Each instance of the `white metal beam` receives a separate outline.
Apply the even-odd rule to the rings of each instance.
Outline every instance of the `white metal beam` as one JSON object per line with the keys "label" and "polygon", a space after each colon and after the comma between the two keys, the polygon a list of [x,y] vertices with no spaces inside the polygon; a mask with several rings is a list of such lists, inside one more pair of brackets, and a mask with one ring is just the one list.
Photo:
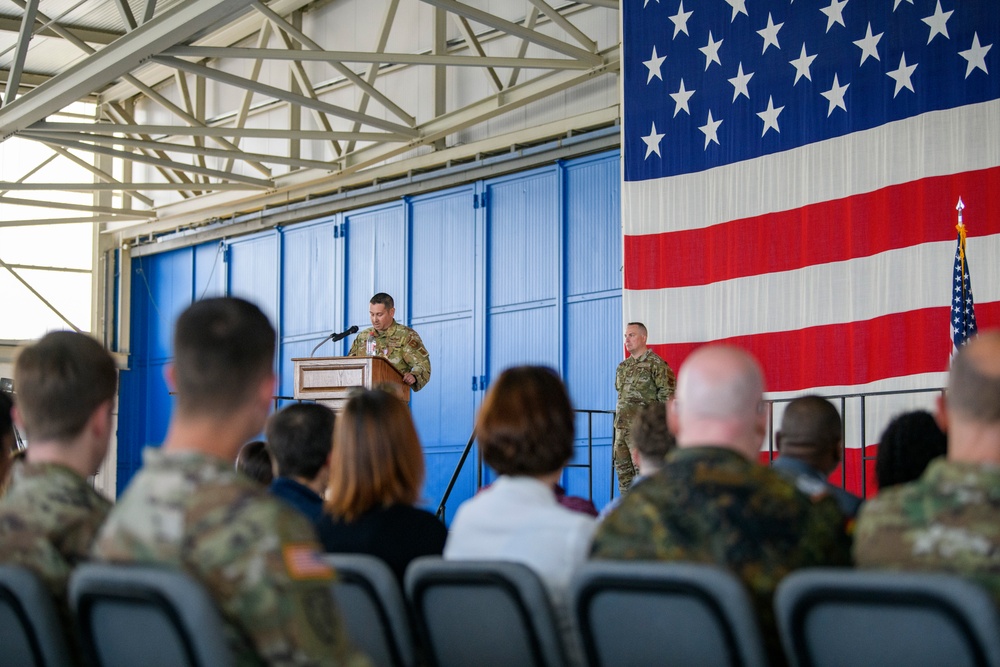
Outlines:
{"label": "white metal beam", "polygon": [[390,132],[364,132],[334,131],[330,132],[311,130],[294,131],[277,128],[237,128],[226,126],[193,126],[100,123],[96,124],[42,121],[28,128],[33,131],[104,134],[139,134],[173,136],[212,136],[250,138],[311,140],[318,141],[355,139],[359,141],[389,142],[409,141],[410,137]]}
{"label": "white metal beam", "polygon": [[249,0],[185,0],[171,10],[131,32],[32,91],[22,96],[0,110],[0,142],[60,109],[100,88],[137,67],[150,56],[187,39],[222,19],[245,10]]}
{"label": "white metal beam", "polygon": [[6,84],[3,104],[8,105],[14,100],[19,88],[21,75],[23,70],[30,40],[33,33],[33,28],[39,0],[28,0],[22,20],[15,49],[15,55],[9,69],[10,73]]}

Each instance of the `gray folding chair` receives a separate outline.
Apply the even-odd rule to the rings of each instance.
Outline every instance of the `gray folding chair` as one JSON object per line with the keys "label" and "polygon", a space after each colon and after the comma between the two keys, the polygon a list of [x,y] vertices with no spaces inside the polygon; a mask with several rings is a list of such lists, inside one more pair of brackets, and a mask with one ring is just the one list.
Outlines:
{"label": "gray folding chair", "polygon": [[0,565],[0,664],[28,667],[62,667],[73,664],[64,628],[50,593],[33,571],[17,565]]}
{"label": "gray folding chair", "polygon": [[838,667],[844,665],[877,665],[881,667],[1000,667],[1000,616],[992,599],[982,588],[957,576],[940,573],[907,573],[818,568],[795,572],[782,581],[776,592],[775,608],[783,645],[791,664],[800,667]]}
{"label": "gray folding chair", "polygon": [[326,554],[322,558],[337,571],[338,579],[331,589],[349,635],[357,646],[369,656],[377,667],[413,667],[416,661],[409,615],[400,585],[392,571],[382,560],[374,556],[358,554]]}
{"label": "gray folding chair", "polygon": [[222,667],[234,665],[234,657],[226,642],[223,622],[212,600],[200,584],[183,572],[159,568],[94,563],[79,566],[71,577],[69,591],[70,600],[87,658],[100,667]]}
{"label": "gray folding chair", "polygon": [[565,664],[565,655],[554,611],[543,584],[535,572],[523,564],[497,561],[447,561],[437,557],[422,557],[410,564],[406,574],[406,589],[430,664],[440,667],[502,667],[517,666],[559,667]]}
{"label": "gray folding chair", "polygon": [[582,637],[587,663],[593,667],[666,664],[677,665],[766,667],[766,653],[752,603],[744,586],[732,573],[716,566],[686,563],[623,561],[589,561],[575,576],[572,588],[573,608]]}

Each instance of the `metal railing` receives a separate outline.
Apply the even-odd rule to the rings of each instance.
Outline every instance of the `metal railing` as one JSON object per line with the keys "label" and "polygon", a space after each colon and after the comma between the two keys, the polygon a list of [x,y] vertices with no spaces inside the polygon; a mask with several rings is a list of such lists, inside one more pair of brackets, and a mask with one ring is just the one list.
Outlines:
{"label": "metal railing", "polygon": [[[860,467],[860,490],[863,498],[868,494],[867,465],[877,457],[866,455],[869,440],[866,421],[869,400],[877,397],[898,396],[933,393],[944,394],[944,388],[934,388],[826,395],[822,397],[839,404],[842,426],[841,459],[845,463],[849,439],[847,431],[849,421],[854,418],[850,401],[860,401],[858,419],[860,423],[859,444],[855,448],[861,450]],[[593,414],[615,415],[615,411],[582,409],[575,412],[588,415],[587,449],[587,463],[569,463],[566,468],[586,468],[588,472],[588,497],[593,500]],[[445,490],[436,512],[439,518],[444,519],[447,503],[468,458],[475,441],[475,435],[471,434]],[[774,405],[792,402],[795,397],[766,399],[768,415],[767,455],[769,463],[773,461],[777,452],[775,438],[777,427],[774,422]],[[612,464],[609,477],[609,497],[614,497],[616,486],[615,470]],[[841,487],[847,488],[847,467],[842,463],[840,467]],[[483,467],[480,463],[477,470],[476,489],[483,486]]]}
{"label": "metal railing", "polygon": [[[605,414],[614,415],[615,411],[588,409],[578,409],[573,412],[587,415],[587,463],[569,463],[564,467],[571,468],[585,468],[588,472],[588,498],[592,500],[593,494],[593,415],[598,414]],[[455,468],[436,511],[438,519],[444,520],[447,502],[470,454],[475,440],[475,433],[473,432],[470,437]],[[483,485],[483,467],[481,463],[477,468],[476,488],[480,489]],[[614,486],[614,474],[612,470],[611,482]]]}

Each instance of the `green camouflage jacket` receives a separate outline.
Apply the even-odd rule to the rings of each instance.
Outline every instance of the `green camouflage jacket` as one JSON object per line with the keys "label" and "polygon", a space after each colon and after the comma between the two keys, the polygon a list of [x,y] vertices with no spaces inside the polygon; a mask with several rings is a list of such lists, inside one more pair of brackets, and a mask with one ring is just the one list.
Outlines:
{"label": "green camouflage jacket", "polygon": [[225,622],[227,638],[240,665],[368,665],[367,659],[351,648],[329,590],[335,574],[317,558],[318,546],[313,528],[305,518],[247,477],[237,473],[231,463],[193,452],[163,452],[148,447],[144,453],[144,465],[112,511],[92,550],[95,560],[165,566],[185,570],[202,583],[217,602]]}
{"label": "green camouflage jacket", "polygon": [[0,501],[0,562],[21,564],[36,572],[65,611],[66,584],[73,568],[88,557],[92,543],[112,504],[92,488],[87,480],[68,467],[46,463],[18,463],[14,469],[12,482],[7,493]]}
{"label": "green camouflage jacket", "polygon": [[911,483],[887,489],[863,506],[856,525],[854,555],[858,567],[900,570],[947,571],[965,576],[985,587],[1000,605],[1000,467],[950,461],[940,458],[931,462],[921,478]]}
{"label": "green camouflage jacket", "polygon": [[687,561],[714,564],[729,568],[746,584],[757,611],[769,653],[777,665],[784,662],[772,610],[773,593],[780,580],[793,570],[804,567],[849,565],[851,547],[844,529],[844,519],[832,497],[811,499],[798,492],[788,480],[766,467],[751,462],[731,450],[713,447],[692,447],[672,451],[661,471],[638,482],[598,527],[592,546],[592,558],[631,560]]}
{"label": "green camouflage jacket", "polygon": [[676,382],[674,373],[668,364],[649,348],[645,353],[638,357],[628,357],[617,366],[615,384],[618,395],[614,427],[628,431],[634,416],[642,407],[654,402],[666,402],[673,394]]}
{"label": "green camouflage jacket", "polygon": [[355,339],[349,351],[349,356],[366,356],[366,346],[370,333],[375,332],[377,355],[385,358],[401,374],[412,373],[416,379],[412,389],[418,391],[429,381],[431,374],[431,366],[428,352],[418,334],[412,329],[393,321],[386,331],[380,333],[371,327],[360,332]]}

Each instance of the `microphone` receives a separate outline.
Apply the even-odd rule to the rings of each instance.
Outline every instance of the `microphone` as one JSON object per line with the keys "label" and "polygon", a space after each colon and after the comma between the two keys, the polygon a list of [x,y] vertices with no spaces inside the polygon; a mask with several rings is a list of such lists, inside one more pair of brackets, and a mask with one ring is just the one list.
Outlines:
{"label": "microphone", "polygon": [[309,356],[312,357],[316,352],[325,342],[330,341],[337,342],[348,336],[358,332],[360,328],[356,325],[355,325],[340,333],[335,333],[323,338],[313,349]]}

